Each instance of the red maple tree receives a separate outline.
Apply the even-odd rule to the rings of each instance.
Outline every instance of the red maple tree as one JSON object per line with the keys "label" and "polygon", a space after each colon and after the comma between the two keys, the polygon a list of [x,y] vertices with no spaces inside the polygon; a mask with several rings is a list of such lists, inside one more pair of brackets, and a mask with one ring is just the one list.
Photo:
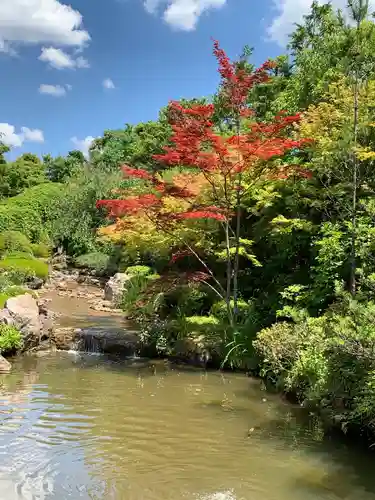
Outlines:
{"label": "red maple tree", "polygon": [[[189,175],[185,185],[164,181],[159,177],[144,170],[123,166],[125,176],[144,180],[149,189],[149,193],[115,200],[100,200],[96,205],[106,207],[113,218],[141,212],[151,219],[161,231],[172,231],[176,224],[186,223],[192,219],[211,219],[220,222],[225,234],[227,286],[222,285],[215,277],[197,251],[188,242],[181,242],[198,258],[204,269],[203,275],[214,281],[216,291],[226,302],[230,319],[234,322],[237,312],[238,290],[238,275],[241,244],[241,221],[243,197],[252,184],[250,180],[265,178],[286,178],[291,175],[310,176],[309,172],[296,165],[276,166],[271,160],[285,155],[289,150],[302,148],[307,140],[294,140],[287,136],[290,128],[300,120],[300,114],[289,116],[282,111],[270,122],[257,122],[248,103],[249,92],[256,85],[267,82],[270,78],[270,71],[274,65],[269,60],[259,68],[251,72],[236,62],[232,62],[215,40],[213,53],[217,59],[221,78],[218,104],[203,104],[184,106],[175,100],[169,103],[168,111],[169,121],[173,131],[171,138],[172,146],[166,147],[163,154],[154,156],[154,160],[169,166],[192,167],[204,180],[202,187],[209,192],[205,203],[189,185]],[[217,105],[224,109],[232,125],[232,132],[221,133],[214,120]],[[188,202],[188,209],[177,213],[169,213],[164,210],[163,199],[168,196]],[[172,258],[173,262],[187,253],[180,250]],[[233,296],[235,310],[231,310],[230,303]]]}

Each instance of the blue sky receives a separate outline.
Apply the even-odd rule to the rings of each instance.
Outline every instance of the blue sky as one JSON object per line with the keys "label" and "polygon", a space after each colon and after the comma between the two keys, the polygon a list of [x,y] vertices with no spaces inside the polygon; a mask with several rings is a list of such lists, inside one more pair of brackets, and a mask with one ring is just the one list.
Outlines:
{"label": "blue sky", "polygon": [[[1,80],[0,103],[0,126],[1,140],[12,146],[12,157],[25,152],[64,154],[75,147],[86,151],[91,139],[102,134],[105,129],[120,128],[125,124],[155,119],[159,109],[171,99],[208,95],[214,92],[218,81],[210,37],[217,38],[231,57],[237,57],[246,43],[255,47],[254,62],[258,64],[284,51],[286,35],[309,9],[310,0],[185,0],[71,0],[69,5],[63,0],[0,0],[0,68]],[[334,0],[335,6],[343,6],[346,0]]]}

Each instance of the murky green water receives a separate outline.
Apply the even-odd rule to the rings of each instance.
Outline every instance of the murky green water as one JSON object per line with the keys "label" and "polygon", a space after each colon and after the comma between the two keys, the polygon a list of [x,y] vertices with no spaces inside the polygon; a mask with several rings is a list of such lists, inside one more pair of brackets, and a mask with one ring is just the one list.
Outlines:
{"label": "murky green water", "polygon": [[13,373],[0,376],[0,500],[58,499],[173,500],[187,499],[240,500],[375,500],[375,456],[362,454],[332,442],[322,442],[318,425],[302,425],[291,407],[261,391],[259,383],[242,375],[211,373],[189,370],[169,369],[162,364],[149,364],[135,361],[125,364],[97,356],[57,353],[39,357],[28,357],[15,361]]}

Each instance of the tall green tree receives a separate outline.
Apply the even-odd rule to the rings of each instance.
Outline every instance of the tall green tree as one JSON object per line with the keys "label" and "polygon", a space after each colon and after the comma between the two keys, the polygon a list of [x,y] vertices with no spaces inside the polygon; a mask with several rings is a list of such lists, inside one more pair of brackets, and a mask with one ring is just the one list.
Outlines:
{"label": "tall green tree", "polygon": [[166,145],[170,134],[170,129],[166,119],[161,118],[159,121],[151,121],[134,125],[127,124],[124,129],[114,130],[108,130],[104,132],[103,137],[96,139],[91,146],[91,162],[102,170],[113,171],[117,169],[123,164],[128,164],[136,168],[144,168],[151,171],[155,171],[160,167],[153,158],[154,155],[159,154],[163,151],[163,146]]}
{"label": "tall green tree", "polygon": [[[353,49],[357,35],[357,27],[347,23],[344,12],[340,10],[335,10],[331,3],[321,4],[314,0],[309,14],[305,16],[303,22],[299,24],[291,35],[288,47],[291,57],[291,69],[277,97],[272,105],[275,111],[285,109],[292,113],[306,109],[309,105],[318,103],[329,89],[329,85],[343,74],[347,74],[348,68],[353,62]],[[369,76],[373,70],[375,58],[375,34],[372,28],[373,23],[367,20],[365,15],[360,24],[360,31],[362,35],[361,52],[361,68]]]}
{"label": "tall green tree", "polygon": [[367,66],[362,67],[364,60],[364,53],[365,49],[363,45],[367,41],[361,28],[363,23],[365,22],[369,14],[369,0],[349,0],[348,5],[351,16],[355,24],[355,36],[352,51],[352,58],[350,66],[353,83],[353,142],[354,150],[352,156],[352,225],[351,264],[350,287],[351,294],[355,296],[356,290],[356,270],[357,266],[356,249],[357,215],[357,195],[359,176],[359,160],[356,151],[358,143],[359,109],[359,96],[360,86],[365,84],[368,78]]}
{"label": "tall green tree", "polygon": [[44,170],[43,164],[36,155],[29,153],[25,153],[12,162],[0,162],[0,197],[8,197],[15,196],[20,193],[25,189],[45,182],[47,181]]}
{"label": "tall green tree", "polygon": [[86,160],[82,152],[78,150],[74,150],[69,152],[66,157],[58,156],[54,158],[49,154],[43,156],[43,162],[47,178],[53,182],[66,182],[78,172],[83,169],[86,164]]}
{"label": "tall green tree", "polygon": [[4,155],[10,151],[10,147],[0,142],[0,164],[6,164],[6,160]]}

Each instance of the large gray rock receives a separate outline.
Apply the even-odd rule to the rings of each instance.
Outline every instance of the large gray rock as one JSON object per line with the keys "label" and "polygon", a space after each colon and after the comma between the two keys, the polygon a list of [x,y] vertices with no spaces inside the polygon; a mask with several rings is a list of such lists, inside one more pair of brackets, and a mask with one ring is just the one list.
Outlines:
{"label": "large gray rock", "polygon": [[80,339],[81,330],[71,327],[60,327],[53,330],[50,339],[55,347],[59,350],[67,350],[76,349],[78,345],[77,343]]}
{"label": "large gray rock", "polygon": [[0,355],[0,373],[6,373],[10,371],[11,370],[11,366],[10,362],[8,362],[5,358]]}
{"label": "large gray rock", "polygon": [[183,339],[178,339],[175,343],[173,350],[173,354],[176,358],[190,363],[194,365],[201,365],[205,366],[210,359],[210,355],[209,351],[203,343],[199,341],[201,339],[189,338],[185,338]]}
{"label": "large gray rock", "polygon": [[138,353],[142,346],[140,334],[138,332],[115,327],[109,327],[103,328],[99,327],[83,328],[61,327],[55,329],[51,336],[51,340],[58,350],[70,350],[72,349],[84,352],[113,354],[125,356],[130,356]]}
{"label": "large gray rock", "polygon": [[79,345],[79,349],[88,352],[97,352],[127,356],[131,356],[138,353],[142,346],[140,332],[114,327],[108,327],[106,328],[91,328],[83,329],[77,333],[77,336],[80,340]]}
{"label": "large gray rock", "polygon": [[117,273],[109,279],[105,286],[104,293],[104,300],[111,302],[116,307],[121,301],[123,292],[125,288],[126,283],[132,278],[125,273]]}
{"label": "large gray rock", "polygon": [[172,349],[172,358],[197,366],[205,366],[209,365],[217,367],[220,365],[223,354],[223,341],[220,335],[214,334],[191,333],[189,337],[178,339],[175,343]]}
{"label": "large gray rock", "polygon": [[33,290],[37,290],[41,288],[44,284],[44,280],[40,278],[36,277],[33,277],[33,278],[29,280],[27,284],[29,288]]}
{"label": "large gray rock", "polygon": [[41,340],[45,340],[49,339],[52,335],[54,330],[55,318],[55,314],[51,311],[50,311],[46,314],[40,314],[39,317],[40,322],[41,326]]}
{"label": "large gray rock", "polygon": [[36,299],[27,293],[25,294],[10,298],[6,302],[5,307],[8,312],[14,326],[21,332],[23,339],[23,348],[28,349],[39,344],[41,335],[42,327],[39,315],[39,308]]}
{"label": "large gray rock", "polygon": [[14,320],[13,318],[7,309],[3,308],[5,309],[0,310],[0,324],[12,326],[14,325]]}
{"label": "large gray rock", "polygon": [[53,268],[57,270],[66,270],[68,266],[67,257],[63,252],[62,254],[62,249],[58,249],[60,250],[53,256],[52,261]]}

